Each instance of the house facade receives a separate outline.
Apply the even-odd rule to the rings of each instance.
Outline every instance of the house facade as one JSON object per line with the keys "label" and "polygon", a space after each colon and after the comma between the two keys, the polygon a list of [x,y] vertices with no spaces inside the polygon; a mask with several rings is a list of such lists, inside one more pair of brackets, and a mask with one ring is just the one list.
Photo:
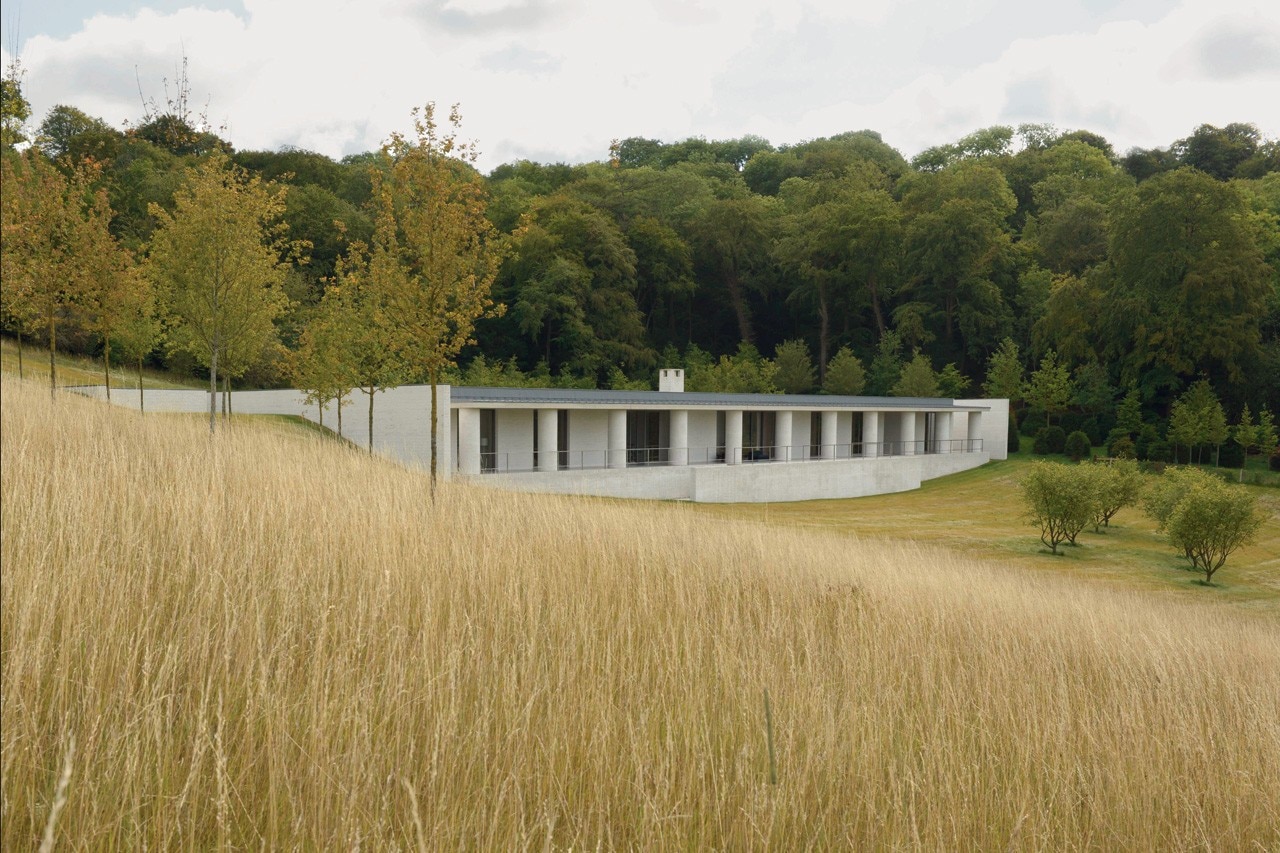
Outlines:
{"label": "house facade", "polygon": [[[440,474],[508,489],[536,492],[712,502],[771,502],[850,497],[915,489],[926,480],[975,467],[1007,455],[1008,400],[684,393],[682,370],[661,370],[660,391],[616,391],[438,386],[437,467]],[[374,395],[373,449],[406,464],[427,467],[430,459],[430,387],[404,386]],[[294,414],[336,429],[337,407],[306,405],[300,391],[233,391],[232,411],[242,413]],[[199,391],[148,391],[148,411],[207,411],[208,393]],[[368,444],[367,397],[356,392],[343,409],[343,436],[361,446]],[[136,407],[136,396],[117,393],[112,400]]]}

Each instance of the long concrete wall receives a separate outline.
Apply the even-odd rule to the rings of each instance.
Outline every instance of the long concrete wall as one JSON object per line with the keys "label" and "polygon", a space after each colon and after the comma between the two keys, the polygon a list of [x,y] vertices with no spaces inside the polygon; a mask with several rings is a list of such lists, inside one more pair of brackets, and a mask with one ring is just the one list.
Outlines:
{"label": "long concrete wall", "polygon": [[788,463],[758,463],[735,465],[700,465],[609,470],[536,472],[483,475],[472,482],[516,491],[720,503],[779,502],[856,497],[917,489],[923,481],[977,467],[991,459],[986,452],[917,455],[904,457],[838,459]]}
{"label": "long concrete wall", "polygon": [[[430,386],[400,386],[374,395],[374,451],[409,465],[425,468],[430,466]],[[304,402],[303,394],[295,389],[259,391],[231,391],[232,412],[236,414],[279,414],[300,416],[317,423],[321,422],[319,407]],[[189,413],[207,413],[209,396],[206,390],[149,390],[144,393],[146,412]],[[450,385],[437,386],[438,432],[437,467],[440,478],[449,478],[453,470],[453,446],[450,412]],[[369,442],[368,395],[355,391],[347,397],[342,412],[344,438],[361,447],[367,447]],[[112,395],[112,403],[136,410],[140,407],[136,391],[115,389]],[[337,411],[335,403],[326,405],[323,422],[326,428],[337,431]],[[73,390],[98,399],[105,399],[105,388],[90,386]],[[222,402],[219,394],[218,409],[220,414]]]}

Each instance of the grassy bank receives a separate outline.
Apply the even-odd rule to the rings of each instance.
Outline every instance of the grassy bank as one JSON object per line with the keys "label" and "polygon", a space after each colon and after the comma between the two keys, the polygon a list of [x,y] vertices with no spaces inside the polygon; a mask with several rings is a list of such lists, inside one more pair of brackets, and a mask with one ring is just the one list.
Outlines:
{"label": "grassy bank", "polygon": [[[526,496],[447,486],[431,505],[422,476],[299,431],[236,421],[212,441],[199,423],[139,416],[4,378],[0,639],[2,848],[32,849],[46,833],[69,848],[583,848],[1274,849],[1280,824],[1280,634],[1273,619],[1246,609],[1210,606],[982,561],[920,543],[870,541],[819,529],[780,528],[668,506]],[[764,691],[771,700],[777,784],[771,783]]]}
{"label": "grassy bank", "polygon": [[732,518],[803,530],[820,530],[876,539],[931,543],[975,557],[1020,568],[1036,574],[1065,574],[1117,588],[1164,592],[1180,597],[1245,605],[1280,615],[1280,490],[1247,486],[1269,518],[1255,543],[1233,554],[1210,588],[1198,584],[1203,573],[1193,572],[1139,507],[1123,509],[1101,533],[1089,528],[1079,538],[1079,547],[1065,547],[1061,556],[1053,556],[1042,546],[1037,529],[1026,524],[1018,486],[1021,475],[1036,457],[1021,455],[1012,459],[925,483],[920,490],[848,500],[780,504],[698,505],[693,511],[719,518]]}
{"label": "grassy bank", "polygon": [[[33,347],[28,341],[22,348],[21,367],[16,339],[6,336],[0,339],[0,371],[28,380],[37,385],[43,384],[47,391],[49,381],[49,352],[47,348]],[[101,361],[59,352],[54,355],[59,387],[104,384],[104,369]],[[196,380],[176,378],[169,374],[145,368],[142,372],[143,389],[207,388],[207,381],[203,386]],[[111,370],[111,381],[113,392],[118,389],[124,394],[138,389],[138,374],[136,367],[114,363]]]}

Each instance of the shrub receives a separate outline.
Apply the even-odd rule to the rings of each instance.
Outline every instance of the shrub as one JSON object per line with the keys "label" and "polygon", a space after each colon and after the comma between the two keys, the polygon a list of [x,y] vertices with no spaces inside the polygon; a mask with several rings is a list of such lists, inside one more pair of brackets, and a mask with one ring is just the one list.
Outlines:
{"label": "shrub", "polygon": [[1076,430],[1066,437],[1064,444],[1064,453],[1074,462],[1091,456],[1092,445],[1087,434],[1080,430]]}
{"label": "shrub", "polygon": [[1065,446],[1066,436],[1061,427],[1053,426],[1047,426],[1037,431],[1033,448],[1034,453],[1041,455],[1062,453]]}
{"label": "shrub", "polygon": [[1172,453],[1172,449],[1168,442],[1163,440],[1151,441],[1147,448],[1147,461],[1162,463],[1171,461]]}
{"label": "shrub", "polygon": [[1109,455],[1115,458],[1123,458],[1132,459],[1136,458],[1136,450],[1134,441],[1127,435],[1122,435],[1111,441],[1109,448]]}
{"label": "shrub", "polygon": [[1109,526],[1109,521],[1120,509],[1137,504],[1142,492],[1145,480],[1137,461],[1130,459],[1118,459],[1106,464],[1095,466],[1096,475],[1097,501],[1094,520],[1095,531],[1101,526]]}
{"label": "shrub", "polygon": [[1263,515],[1257,510],[1255,498],[1242,488],[1214,479],[1192,485],[1173,508],[1166,522],[1166,527],[1171,543],[1182,550],[1194,566],[1205,573],[1205,583],[1209,585],[1214,574],[1234,550],[1253,541],[1263,522]]}
{"label": "shrub", "polygon": [[1067,541],[1073,544],[1078,533],[1096,517],[1098,479],[1091,466],[1067,466],[1059,463],[1040,461],[1035,463],[1020,484],[1030,523],[1040,528],[1042,541],[1056,555],[1059,543]]}
{"label": "shrub", "polygon": [[1034,437],[1040,429],[1043,429],[1047,424],[1046,418],[1044,412],[1034,411],[1028,411],[1024,414],[1020,427],[1020,432],[1029,437]]}

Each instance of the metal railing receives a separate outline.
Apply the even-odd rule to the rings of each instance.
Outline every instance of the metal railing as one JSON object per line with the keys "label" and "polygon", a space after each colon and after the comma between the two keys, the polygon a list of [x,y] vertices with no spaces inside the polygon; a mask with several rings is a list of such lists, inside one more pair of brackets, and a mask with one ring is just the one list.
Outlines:
{"label": "metal railing", "polygon": [[[982,439],[949,439],[928,441],[855,442],[834,444],[786,446],[751,446],[736,448],[738,464],[790,463],[865,459],[916,455],[982,452]],[[556,470],[590,470],[726,464],[726,448],[722,446],[661,447],[556,451]],[[480,457],[481,473],[523,473],[544,470],[538,466],[541,455],[526,450],[509,452],[481,452]]]}

